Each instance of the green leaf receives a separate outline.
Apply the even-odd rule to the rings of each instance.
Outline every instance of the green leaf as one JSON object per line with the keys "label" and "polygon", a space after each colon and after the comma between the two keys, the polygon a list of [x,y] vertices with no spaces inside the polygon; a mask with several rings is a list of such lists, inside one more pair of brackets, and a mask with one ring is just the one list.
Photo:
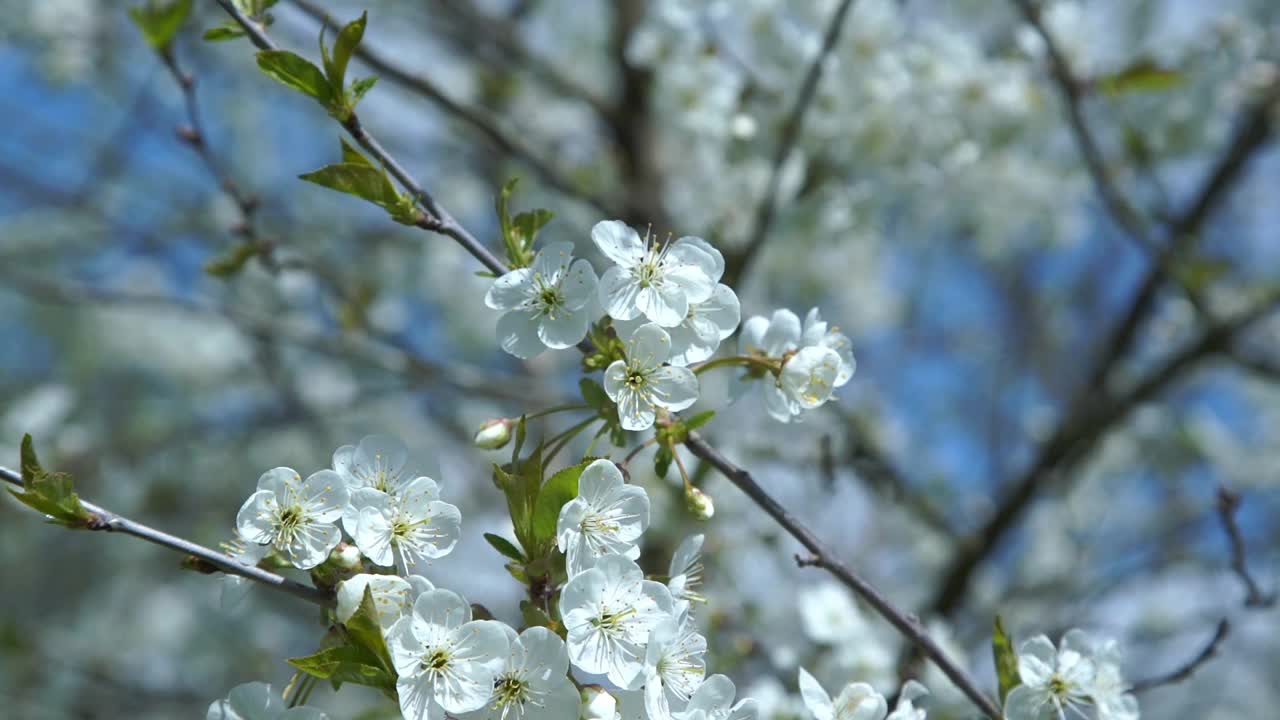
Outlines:
{"label": "green leaf", "polygon": [[147,4],[130,8],[128,13],[133,22],[138,26],[147,42],[155,49],[160,50],[168,46],[189,13],[191,6],[191,0],[177,0],[168,3],[147,2]]}
{"label": "green leaf", "polygon": [[1003,703],[1009,692],[1021,683],[1017,667],[1017,658],[1013,648],[1011,640],[1005,630],[1000,615],[995,616],[992,640],[993,657],[998,680],[1000,700]]}
{"label": "green leaf", "polygon": [[562,469],[547,479],[538,494],[533,514],[533,535],[537,547],[549,547],[554,541],[561,508],[578,495],[578,479],[589,462],[584,462]]}
{"label": "green leaf", "polygon": [[554,623],[544,610],[536,606],[528,600],[525,600],[520,603],[521,616],[526,628],[531,627],[553,627]]}
{"label": "green leaf", "polygon": [[342,645],[321,650],[309,656],[287,659],[289,664],[310,675],[338,683],[351,683],[389,690],[394,689],[396,681],[395,675],[379,665],[376,660],[368,650],[354,645]]}
{"label": "green leaf", "polygon": [[1183,285],[1196,292],[1201,292],[1206,290],[1215,282],[1229,273],[1231,269],[1231,264],[1225,260],[1209,258],[1192,258],[1177,264],[1176,275]]}
{"label": "green leaf", "polygon": [[219,26],[208,29],[203,33],[202,38],[207,42],[221,42],[243,37],[245,34],[244,30],[237,24],[233,22],[229,22]]}
{"label": "green leaf", "polygon": [[344,627],[352,643],[366,650],[381,663],[384,669],[391,670],[393,666],[378,619],[378,614],[371,587],[366,586],[361,603]]}
{"label": "green leaf", "polygon": [[694,430],[706,424],[717,412],[713,410],[708,410],[696,414],[682,421],[683,426],[686,432]]}
{"label": "green leaf", "polygon": [[326,71],[335,94],[343,93],[345,86],[345,73],[350,58],[362,39],[367,21],[367,12],[363,12],[360,17],[344,26],[339,32],[335,41],[331,63],[327,64]]}
{"label": "green leaf", "polygon": [[261,70],[279,82],[312,97],[327,108],[331,107],[333,95],[324,73],[308,60],[292,52],[283,50],[268,50],[257,53],[257,61]]}
{"label": "green leaf", "polygon": [[250,259],[259,254],[259,249],[255,242],[246,241],[235,245],[222,254],[208,261],[204,266],[204,271],[210,275],[224,278],[233,276],[242,270]]}
{"label": "green leaf", "polygon": [[375,167],[375,165],[356,149],[347,142],[344,138],[340,138],[341,149],[342,153],[342,163],[349,164],[363,165],[369,167]]}
{"label": "green leaf", "polygon": [[9,489],[10,494],[27,506],[47,516],[50,522],[70,528],[83,529],[94,519],[94,515],[84,508],[75,492],[71,477],[64,473],[51,473],[44,470],[38,461],[30,434],[25,434],[21,445],[20,456],[23,492]]}
{"label": "green leaf", "polygon": [[554,218],[554,213],[546,209],[537,209],[520,213],[512,219],[512,229],[516,236],[516,240],[524,251],[531,251],[538,232]]}
{"label": "green leaf", "polygon": [[[495,200],[495,209],[499,223],[500,233],[510,262],[515,263],[519,256],[519,249],[513,242],[512,222],[509,211],[509,200],[519,182],[519,178],[512,178],[503,185]],[[511,267],[519,267],[517,264]]]}
{"label": "green leaf", "polygon": [[579,384],[580,392],[585,403],[602,415],[612,412],[613,403],[609,398],[600,384],[588,378],[581,378]]}
{"label": "green leaf", "polygon": [[1130,92],[1162,92],[1176,88],[1185,82],[1185,75],[1179,71],[1161,67],[1151,59],[1141,59],[1120,71],[1097,78],[1096,83],[1103,92],[1109,95],[1117,95]]}
{"label": "green leaf", "polygon": [[370,76],[353,82],[349,91],[349,97],[348,104],[353,109],[361,101],[363,97],[376,83],[378,79],[376,76]]}
{"label": "green leaf", "polygon": [[[301,175],[300,179],[364,199],[382,207],[390,213],[394,219],[405,224],[413,224],[405,215],[414,213],[413,204],[409,198],[399,193],[385,172],[381,168],[373,167],[365,162],[345,162],[324,167],[312,172]],[[349,149],[344,145],[344,158]]]}
{"label": "green leaf", "polygon": [[522,552],[512,543],[503,537],[490,533],[484,533],[483,537],[491,546],[501,554],[509,558],[518,562],[524,562],[525,558]]}

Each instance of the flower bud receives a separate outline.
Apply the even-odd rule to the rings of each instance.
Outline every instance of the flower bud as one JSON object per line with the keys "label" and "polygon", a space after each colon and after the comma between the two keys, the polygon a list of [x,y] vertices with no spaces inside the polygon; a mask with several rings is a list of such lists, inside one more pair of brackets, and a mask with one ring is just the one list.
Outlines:
{"label": "flower bud", "polygon": [[331,553],[329,559],[338,567],[345,570],[356,570],[362,568],[363,555],[354,544],[340,543]]}
{"label": "flower bud", "polygon": [[506,418],[499,418],[485,421],[474,436],[474,446],[483,449],[498,449],[503,447],[510,441],[513,424],[513,420]]}
{"label": "flower bud", "polygon": [[585,687],[582,691],[582,697],[584,708],[583,719],[588,720],[614,720],[619,717],[616,700],[611,694],[595,684]]}
{"label": "flower bud", "polygon": [[691,485],[686,485],[685,494],[686,505],[689,511],[696,517],[701,520],[708,520],[713,516],[715,511],[713,501],[711,497],[696,487]]}

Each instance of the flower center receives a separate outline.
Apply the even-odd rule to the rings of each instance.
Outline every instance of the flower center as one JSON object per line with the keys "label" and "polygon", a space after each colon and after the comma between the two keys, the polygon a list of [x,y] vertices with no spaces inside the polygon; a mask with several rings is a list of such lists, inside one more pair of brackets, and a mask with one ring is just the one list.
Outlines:
{"label": "flower center", "polygon": [[449,665],[450,657],[448,653],[443,649],[436,649],[422,657],[420,664],[420,669],[425,671],[438,672],[444,670]]}
{"label": "flower center", "polygon": [[498,706],[506,707],[515,704],[523,704],[528,698],[530,694],[528,684],[513,673],[500,678],[495,684],[494,692],[495,702]]}
{"label": "flower center", "polygon": [[637,390],[645,385],[645,374],[639,368],[628,368],[625,379],[625,383],[627,387],[633,390]]}
{"label": "flower center", "polygon": [[305,516],[301,507],[296,504],[287,508],[282,511],[279,518],[280,534],[286,536],[292,536],[298,528],[305,520]]}
{"label": "flower center", "polygon": [[598,617],[592,619],[592,624],[598,628],[609,634],[617,634],[623,629],[626,619],[635,613],[635,609],[631,608],[617,612],[612,612],[606,608],[602,609]]}

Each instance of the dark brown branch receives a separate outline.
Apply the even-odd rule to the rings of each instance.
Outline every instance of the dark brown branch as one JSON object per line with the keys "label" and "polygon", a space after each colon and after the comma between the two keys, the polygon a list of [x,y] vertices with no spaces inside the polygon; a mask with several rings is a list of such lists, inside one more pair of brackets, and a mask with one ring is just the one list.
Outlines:
{"label": "dark brown branch", "polygon": [[1241,503],[1239,494],[1223,486],[1219,486],[1216,502],[1218,516],[1230,543],[1231,555],[1231,567],[1246,589],[1245,606],[1249,608],[1268,608],[1275,605],[1277,597],[1276,592],[1266,593],[1248,570],[1246,548],[1242,534],[1236,519],[1236,514]]}
{"label": "dark brown branch", "polygon": [[[480,111],[466,106],[450,97],[426,76],[401,67],[387,56],[365,44],[360,44],[354,54],[380,75],[436,104],[447,114],[456,118],[477,132],[500,151],[511,155],[527,166],[545,183],[570,197],[581,199],[603,214],[612,215],[610,202],[578,186],[566,177],[548,161],[538,156],[534,151],[500,128]],[[316,4],[305,0],[294,0],[294,4],[315,21],[335,29],[341,28],[341,24]]]}
{"label": "dark brown branch", "polygon": [[767,239],[777,210],[777,205],[784,165],[799,139],[806,115],[813,102],[826,61],[839,38],[849,11],[855,0],[842,0],[828,23],[821,48],[808,68],[795,101],[781,129],[779,140],[772,162],[772,167],[765,193],[758,206],[753,230],[747,244],[741,250],[726,257],[726,266],[723,282],[731,286],[736,285]]}
{"label": "dark brown branch", "polygon": [[722,473],[811,553],[811,558],[796,557],[801,566],[813,566],[825,569],[870,605],[928,658],[937,665],[966,696],[990,718],[1000,718],[1000,712],[993,700],[980,690],[973,679],[949,657],[927,632],[917,617],[900,610],[877,589],[834,557],[828,549],[796,518],[761,487],[748,471],[732,463],[694,431],[685,443],[689,451]]}
{"label": "dark brown branch", "polygon": [[1214,657],[1223,641],[1228,637],[1230,626],[1228,619],[1224,618],[1219,621],[1214,635],[1209,642],[1198,654],[1176,669],[1166,674],[1138,681],[1132,685],[1131,691],[1135,694],[1140,694],[1159,687],[1177,683],[1188,679],[1203,665]]}
{"label": "dark brown branch", "polygon": [[[85,529],[93,531],[119,532],[192,556],[200,562],[226,573],[246,578],[323,607],[332,607],[336,602],[331,594],[257,567],[241,564],[228,555],[205,547],[129,519],[81,499],[81,505],[95,517]],[[18,472],[0,466],[0,479],[18,487],[23,487],[22,477]]]}

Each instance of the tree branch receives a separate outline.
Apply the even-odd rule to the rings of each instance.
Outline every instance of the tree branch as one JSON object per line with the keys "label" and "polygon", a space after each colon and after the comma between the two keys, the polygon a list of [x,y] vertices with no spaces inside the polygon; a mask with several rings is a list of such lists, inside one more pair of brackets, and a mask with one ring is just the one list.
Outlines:
{"label": "tree branch", "polygon": [[1216,504],[1218,516],[1229,541],[1231,550],[1231,568],[1240,579],[1246,590],[1245,606],[1249,608],[1268,608],[1275,605],[1277,598],[1276,592],[1267,593],[1263,591],[1258,583],[1248,570],[1245,544],[1236,517],[1241,501],[1239,494],[1219,485]]}
{"label": "tree branch", "polygon": [[[356,46],[354,54],[376,72],[403,87],[430,100],[448,114],[474,129],[500,151],[511,155],[527,166],[546,184],[571,197],[579,198],[604,215],[612,215],[611,202],[577,186],[554,167],[517,139],[507,134],[479,110],[468,107],[453,99],[424,75],[404,68],[366,44]],[[316,4],[307,0],[293,0],[294,4],[306,15],[325,26],[339,30],[343,25]]]}
{"label": "tree branch", "polygon": [[1190,678],[1199,668],[1215,656],[1221,644],[1228,636],[1230,629],[1229,621],[1225,617],[1219,621],[1214,635],[1209,642],[1198,654],[1176,669],[1166,674],[1138,681],[1132,685],[1131,690],[1134,694],[1140,694],[1155,688],[1180,682]]}
{"label": "tree branch", "polygon": [[1081,405],[1046,442],[1036,460],[1015,483],[996,511],[968,544],[962,546],[946,571],[943,580],[928,606],[931,611],[946,616],[955,611],[962,603],[968,583],[974,571],[999,545],[1037,495],[1055,479],[1066,475],[1069,466],[1081,457],[1094,443],[1138,406],[1149,401],[1208,357],[1225,352],[1236,339],[1280,304],[1280,292],[1273,291],[1251,308],[1209,329],[1196,341],[1185,347],[1126,393],[1116,398],[1102,398],[1093,403]]}
{"label": "tree branch", "polygon": [[1085,116],[1082,105],[1083,86],[1073,73],[1065,56],[1042,21],[1038,6],[1030,0],[1012,0],[1026,20],[1043,41],[1051,73],[1062,97],[1071,129],[1093,183],[1109,214],[1123,228],[1144,253],[1150,254],[1157,249],[1142,217],[1114,183],[1099,145]]}
{"label": "tree branch", "polygon": [[776,213],[782,173],[786,161],[798,141],[805,117],[813,102],[824,65],[841,34],[846,17],[855,0],[842,0],[828,23],[821,48],[809,66],[796,99],[781,129],[779,142],[773,158],[771,171],[765,193],[757,209],[754,228],[746,246],[726,258],[726,266],[723,282],[729,285],[736,285],[757,253],[765,243]]}
{"label": "tree branch", "polygon": [[[239,576],[265,585],[323,607],[334,607],[335,601],[331,594],[257,567],[241,564],[227,555],[129,519],[81,499],[81,506],[96,517],[86,528],[92,531],[119,532],[189,555],[225,573]],[[23,488],[22,476],[18,473],[5,467],[0,467],[0,479]]]}
{"label": "tree branch", "polygon": [[799,565],[820,567],[828,571],[870,605],[942,670],[961,691],[990,718],[1000,718],[1001,714],[995,703],[978,688],[976,682],[963,669],[959,667],[931,637],[917,618],[898,609],[873,586],[834,557],[813,534],[760,486],[748,471],[735,465],[709,444],[697,432],[691,432],[685,444],[690,452],[715,468],[740,489],[812,554],[811,558],[796,558]]}

